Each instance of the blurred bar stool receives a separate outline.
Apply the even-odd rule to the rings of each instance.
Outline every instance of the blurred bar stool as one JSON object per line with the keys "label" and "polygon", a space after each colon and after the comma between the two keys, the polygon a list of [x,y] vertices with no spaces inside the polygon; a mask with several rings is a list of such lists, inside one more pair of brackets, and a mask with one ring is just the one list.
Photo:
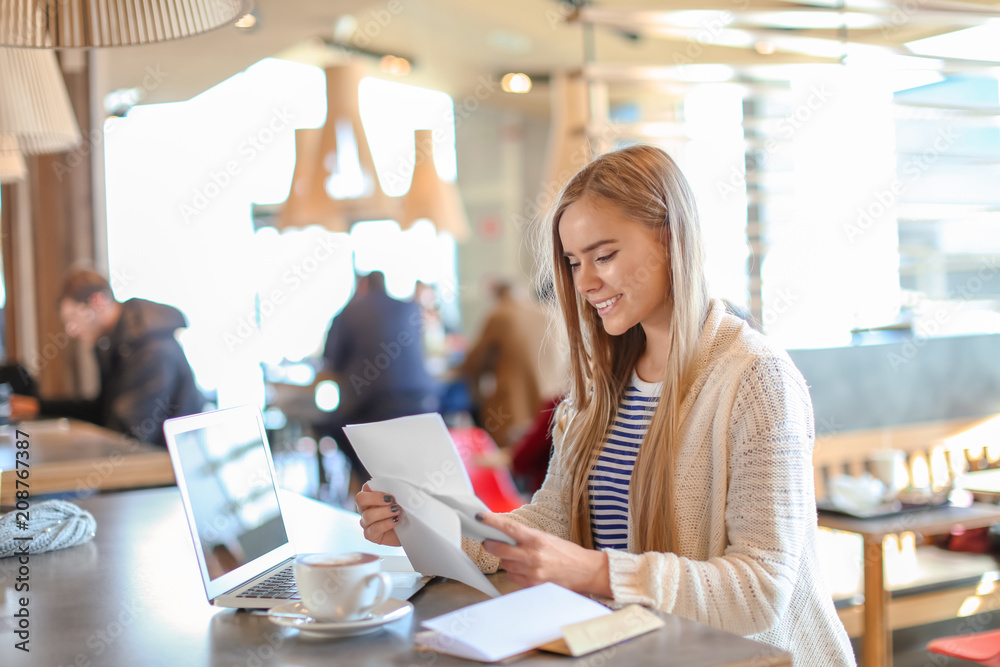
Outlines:
{"label": "blurred bar stool", "polygon": [[927,650],[930,652],[979,663],[987,667],[1000,667],[1000,629],[986,632],[966,635],[952,636],[936,639],[928,643]]}

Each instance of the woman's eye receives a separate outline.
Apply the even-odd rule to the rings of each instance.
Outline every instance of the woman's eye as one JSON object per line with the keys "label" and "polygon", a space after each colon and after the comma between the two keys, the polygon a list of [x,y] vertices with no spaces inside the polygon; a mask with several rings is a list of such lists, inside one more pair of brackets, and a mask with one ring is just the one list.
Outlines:
{"label": "woman's eye", "polygon": [[606,262],[611,260],[616,254],[616,252],[612,252],[614,253],[610,253],[607,255],[601,256],[597,258],[596,259],[597,262]]}
{"label": "woman's eye", "polygon": [[576,263],[568,262],[568,266],[571,271],[575,271],[579,268],[580,264]]}

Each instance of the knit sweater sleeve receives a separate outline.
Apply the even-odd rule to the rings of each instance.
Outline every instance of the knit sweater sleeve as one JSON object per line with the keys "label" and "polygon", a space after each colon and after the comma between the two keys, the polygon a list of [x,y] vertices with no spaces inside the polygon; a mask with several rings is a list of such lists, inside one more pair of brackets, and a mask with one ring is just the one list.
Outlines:
{"label": "knit sweater sleeve", "polygon": [[812,462],[813,430],[811,405],[804,380],[788,359],[777,356],[756,357],[742,373],[728,424],[729,475],[725,518],[728,545],[723,555],[703,562],[669,553],[637,554],[608,550],[611,586],[616,604],[638,603],[651,606],[742,635],[758,634],[773,627],[789,606],[807,530],[815,530],[815,503],[812,486]]}
{"label": "knit sweater sleeve", "polygon": [[[563,497],[565,493],[568,497],[571,480],[562,466],[566,455],[564,450],[565,440],[564,423],[566,419],[561,416],[570,409],[564,402],[556,410],[556,423],[553,433],[553,452],[545,479],[541,487],[534,495],[531,502],[504,515],[525,525],[568,540],[570,536],[570,528],[568,514]],[[462,538],[462,545],[464,550],[484,573],[495,573],[499,566],[499,559],[483,549],[481,542],[467,538]]]}

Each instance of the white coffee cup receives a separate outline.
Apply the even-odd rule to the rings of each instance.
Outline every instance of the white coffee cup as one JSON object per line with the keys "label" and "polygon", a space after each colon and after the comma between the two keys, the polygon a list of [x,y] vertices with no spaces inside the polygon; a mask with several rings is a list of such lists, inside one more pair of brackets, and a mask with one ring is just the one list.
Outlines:
{"label": "white coffee cup", "polygon": [[353,552],[338,554],[301,554],[296,557],[294,568],[296,582],[301,598],[301,604],[310,616],[320,622],[340,622],[364,619],[376,607],[385,602],[390,596],[392,585],[390,576],[381,570],[381,558],[373,554]]}

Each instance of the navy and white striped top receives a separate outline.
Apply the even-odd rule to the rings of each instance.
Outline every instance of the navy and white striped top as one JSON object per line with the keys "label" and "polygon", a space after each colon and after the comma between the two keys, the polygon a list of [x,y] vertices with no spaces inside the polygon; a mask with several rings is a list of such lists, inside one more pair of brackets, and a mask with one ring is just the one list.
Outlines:
{"label": "navy and white striped top", "polygon": [[590,515],[594,545],[596,549],[611,548],[623,550],[627,548],[627,530],[629,485],[637,454],[657,405],[663,384],[644,382],[633,372],[631,380],[619,407],[608,436],[589,479]]}

